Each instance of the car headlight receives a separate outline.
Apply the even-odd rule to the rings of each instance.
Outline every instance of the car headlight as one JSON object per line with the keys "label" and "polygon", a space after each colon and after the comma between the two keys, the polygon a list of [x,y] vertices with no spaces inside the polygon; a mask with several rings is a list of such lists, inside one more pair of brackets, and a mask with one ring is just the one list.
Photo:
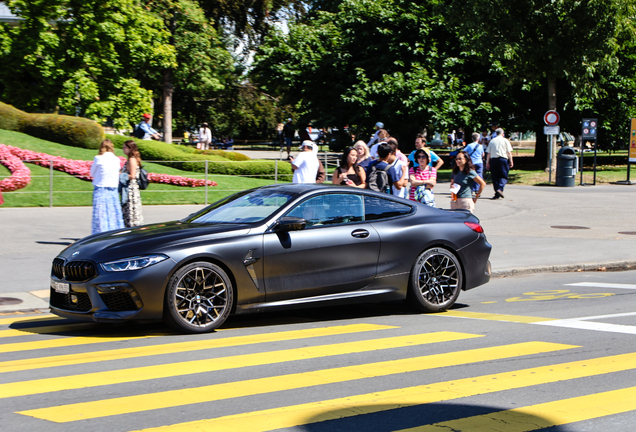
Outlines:
{"label": "car headlight", "polygon": [[158,254],[156,255],[139,256],[103,263],[101,265],[104,270],[108,272],[112,272],[129,271],[142,269],[168,259],[168,256]]}

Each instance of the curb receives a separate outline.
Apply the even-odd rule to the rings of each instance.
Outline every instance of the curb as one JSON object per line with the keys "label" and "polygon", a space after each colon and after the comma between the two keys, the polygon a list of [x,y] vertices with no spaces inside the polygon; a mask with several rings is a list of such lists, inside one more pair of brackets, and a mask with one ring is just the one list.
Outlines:
{"label": "curb", "polygon": [[589,272],[594,271],[623,271],[636,269],[636,261],[617,261],[613,262],[593,263],[563,265],[557,265],[533,267],[494,271],[491,274],[491,278],[508,277],[533,274],[549,273],[581,272],[585,271]]}

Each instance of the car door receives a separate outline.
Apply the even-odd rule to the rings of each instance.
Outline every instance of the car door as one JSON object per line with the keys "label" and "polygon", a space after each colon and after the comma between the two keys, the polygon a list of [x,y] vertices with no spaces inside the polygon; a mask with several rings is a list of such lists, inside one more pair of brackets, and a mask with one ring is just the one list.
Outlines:
{"label": "car door", "polygon": [[339,293],[361,289],[370,284],[375,277],[380,246],[380,240],[377,231],[368,223],[364,221],[364,210],[363,199],[360,194],[344,193],[327,193],[311,197],[297,205],[285,215],[303,218],[308,222],[304,230],[280,233],[268,232],[264,235],[263,259],[266,294],[266,301],[277,301],[296,298]]}

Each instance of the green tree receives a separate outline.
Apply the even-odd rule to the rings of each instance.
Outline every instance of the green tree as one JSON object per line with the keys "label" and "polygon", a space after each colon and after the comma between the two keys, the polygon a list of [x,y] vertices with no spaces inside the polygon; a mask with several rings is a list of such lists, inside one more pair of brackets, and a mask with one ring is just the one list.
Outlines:
{"label": "green tree", "polygon": [[[547,93],[546,109],[559,109],[568,103],[575,105],[582,100],[589,102],[597,100],[604,94],[601,77],[615,74],[618,66],[616,55],[619,45],[617,37],[622,27],[626,22],[628,0],[594,0],[580,1],[558,0],[524,0],[513,2],[502,0],[451,0],[440,4],[440,8],[454,27],[466,51],[479,57],[494,70],[503,76],[503,83],[520,85],[528,91],[542,87]],[[570,96],[565,104],[557,105],[557,85],[561,81],[568,87],[564,92]],[[546,160],[547,146],[537,145],[535,156],[541,160]],[[538,135],[537,144],[542,141]]]}
{"label": "green tree", "polygon": [[12,28],[4,27],[0,62],[6,66],[0,69],[0,78],[2,99],[22,109],[48,112],[62,110],[70,114],[76,113],[98,119],[113,118],[116,127],[125,129],[152,105],[152,93],[142,86],[142,79],[153,72],[175,64],[175,50],[167,43],[169,35],[165,30],[160,19],[142,7],[134,0],[11,0],[5,3],[22,19],[19,26]]}
{"label": "green tree", "polygon": [[336,12],[314,11],[305,19],[289,25],[289,33],[275,32],[266,38],[256,57],[252,78],[268,92],[281,97],[304,113],[302,121],[312,119],[323,125],[341,126],[355,124],[368,131],[376,121],[381,120],[391,129],[391,133],[409,139],[423,128],[442,131],[455,126],[464,126],[486,116],[493,109],[480,79],[488,70],[461,52],[458,39],[447,27],[447,23],[429,2],[419,3],[403,0],[344,0]]}

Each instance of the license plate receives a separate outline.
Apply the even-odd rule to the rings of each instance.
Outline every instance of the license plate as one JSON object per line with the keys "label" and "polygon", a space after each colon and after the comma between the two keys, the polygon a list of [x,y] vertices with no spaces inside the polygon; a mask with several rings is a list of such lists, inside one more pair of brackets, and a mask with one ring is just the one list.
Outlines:
{"label": "license plate", "polygon": [[54,282],[53,285],[54,290],[58,293],[67,294],[69,293],[70,288],[70,284],[66,283]]}

